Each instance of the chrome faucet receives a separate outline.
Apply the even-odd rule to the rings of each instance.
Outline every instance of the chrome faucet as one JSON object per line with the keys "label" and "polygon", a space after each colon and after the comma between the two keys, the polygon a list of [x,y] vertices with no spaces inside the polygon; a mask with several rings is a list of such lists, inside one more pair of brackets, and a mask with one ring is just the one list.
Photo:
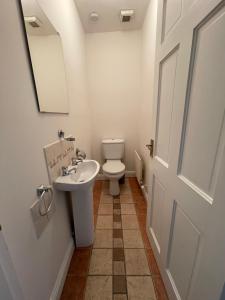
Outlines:
{"label": "chrome faucet", "polygon": [[62,176],[66,176],[70,174],[74,171],[76,173],[77,166],[71,167],[71,168],[63,166],[62,169]]}

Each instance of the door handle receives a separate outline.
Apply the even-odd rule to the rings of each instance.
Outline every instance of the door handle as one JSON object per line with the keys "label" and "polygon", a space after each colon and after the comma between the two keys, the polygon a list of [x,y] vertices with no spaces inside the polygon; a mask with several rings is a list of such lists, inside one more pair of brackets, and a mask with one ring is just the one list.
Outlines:
{"label": "door handle", "polygon": [[150,152],[150,156],[153,157],[154,147],[154,140],[152,139],[151,138],[150,142],[151,143],[146,145],[147,148]]}

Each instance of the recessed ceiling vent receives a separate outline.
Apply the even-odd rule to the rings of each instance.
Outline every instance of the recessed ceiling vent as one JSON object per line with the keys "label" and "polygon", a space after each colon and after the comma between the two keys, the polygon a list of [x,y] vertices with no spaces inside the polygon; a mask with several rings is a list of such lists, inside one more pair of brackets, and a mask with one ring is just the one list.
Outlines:
{"label": "recessed ceiling vent", "polygon": [[30,17],[26,17],[24,18],[26,23],[27,23],[34,28],[37,28],[41,27],[41,23],[42,24],[41,22],[37,17],[33,16],[28,16]]}
{"label": "recessed ceiling vent", "polygon": [[127,23],[131,21],[131,20],[134,16],[134,10],[121,10],[120,17],[122,23]]}

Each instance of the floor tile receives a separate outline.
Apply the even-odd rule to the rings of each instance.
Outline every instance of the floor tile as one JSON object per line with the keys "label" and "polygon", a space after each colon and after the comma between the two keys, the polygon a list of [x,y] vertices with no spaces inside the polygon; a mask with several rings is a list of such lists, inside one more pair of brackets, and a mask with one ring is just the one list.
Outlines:
{"label": "floor tile", "polygon": [[111,275],[112,273],[112,249],[93,249],[92,252],[91,260],[90,264],[89,273],[91,275]]}
{"label": "floor tile", "polygon": [[127,194],[127,195],[131,195],[131,191],[129,186],[127,185],[120,185],[120,195],[124,195]]}
{"label": "floor tile", "polygon": [[120,222],[113,222],[113,228],[116,229],[121,229],[122,227],[122,223]]}
{"label": "floor tile", "polygon": [[119,209],[113,209],[113,214],[116,215],[120,215],[121,214],[121,210]]}
{"label": "floor tile", "polygon": [[113,198],[113,203],[116,204],[120,204],[120,199],[115,198],[114,200]]}
{"label": "floor tile", "polygon": [[125,294],[114,294],[113,296],[113,300],[127,300],[127,295]]}
{"label": "floor tile", "polygon": [[121,229],[113,229],[113,238],[123,238],[123,230]]}
{"label": "floor tile", "polygon": [[146,249],[146,254],[149,265],[150,270],[152,275],[156,276],[160,276],[159,268],[158,267],[154,256],[153,251],[152,249]]}
{"label": "floor tile", "polygon": [[136,213],[135,209],[134,204],[121,204],[121,214],[135,215]]}
{"label": "floor tile", "polygon": [[113,215],[113,221],[116,222],[121,222],[121,215]]}
{"label": "floor tile", "polygon": [[123,248],[123,239],[121,238],[113,238],[113,248]]}
{"label": "floor tile", "polygon": [[136,206],[137,214],[142,214],[146,215],[147,208],[145,204],[142,203],[142,204],[137,205],[136,203]]}
{"label": "floor tile", "polygon": [[85,300],[100,300],[98,299],[111,300],[112,298],[112,276],[88,276],[87,283],[86,287]]}
{"label": "floor tile", "polygon": [[83,299],[86,282],[86,277],[81,277],[73,276],[69,275],[71,276],[67,276],[64,286],[63,291],[61,296],[61,300],[74,300]]}
{"label": "floor tile", "polygon": [[125,275],[125,265],[123,261],[114,261],[113,264],[113,275]]}
{"label": "floor tile", "polygon": [[113,231],[111,230],[97,230],[96,229],[95,234],[94,248],[112,248],[113,246],[113,239],[112,234],[113,236]]}
{"label": "floor tile", "polygon": [[100,205],[103,204],[113,204],[113,200],[109,198],[105,198],[104,200],[104,198],[100,200]]}
{"label": "floor tile", "polygon": [[113,294],[125,294],[127,291],[126,276],[113,276]]}
{"label": "floor tile", "polygon": [[113,199],[111,195],[104,195],[104,193],[101,197],[100,202],[100,204],[113,204]]}
{"label": "floor tile", "polygon": [[97,221],[97,223],[96,228],[99,229],[113,229],[113,216],[98,216]]}
{"label": "floor tile", "polygon": [[126,195],[121,195],[120,199],[120,203],[123,204],[127,204],[132,203],[130,204],[134,203],[133,199],[131,195],[128,195],[124,194]]}
{"label": "floor tile", "polygon": [[[152,300],[163,300],[168,300],[165,288],[159,272],[157,264],[146,233],[146,216],[147,206],[136,179],[134,178],[129,178],[121,186],[121,195],[118,197],[112,197],[109,193],[109,182],[101,181],[97,181],[94,187],[93,199],[96,230],[94,249],[89,248],[85,249],[77,249],[74,253],[61,297],[61,300],[80,300],[84,299],[84,291],[86,290],[85,300],[111,299],[118,300],[143,300],[147,299]],[[129,285],[129,298],[127,294],[127,285],[124,279],[127,274]],[[151,292],[154,292],[151,279],[154,282],[155,294]],[[118,214],[112,215],[113,211]],[[91,258],[91,251],[93,254]]]}
{"label": "floor tile", "polygon": [[71,275],[82,276],[86,276],[88,273],[89,262],[91,254],[91,249],[87,249],[83,248],[85,249],[76,249],[74,252],[71,260],[69,269],[68,274]]}
{"label": "floor tile", "polygon": [[156,276],[153,277],[154,281],[155,291],[157,298],[157,300],[167,300],[169,299],[167,294],[165,288],[164,284],[161,278],[162,277],[154,277]]}
{"label": "floor tile", "polygon": [[146,256],[145,251],[144,249],[124,249],[125,253],[126,273],[128,275],[150,275],[150,273]]}
{"label": "floor tile", "polygon": [[144,248],[144,245],[142,240],[141,233],[139,230],[123,230],[123,234],[124,248]]}
{"label": "floor tile", "polygon": [[123,261],[125,260],[124,253],[124,249],[122,248],[114,248],[113,251],[113,261]]}
{"label": "floor tile", "polygon": [[131,300],[156,300],[156,297],[152,280],[151,276],[128,276],[127,279],[128,299]]}
{"label": "floor tile", "polygon": [[120,203],[114,203],[113,205],[113,209],[120,209],[121,208]]}
{"label": "floor tile", "polygon": [[138,229],[139,227],[138,223],[138,219],[137,219],[136,215],[122,215],[122,228],[125,229]]}
{"label": "floor tile", "polygon": [[99,207],[98,214],[101,215],[112,215],[113,213],[113,204],[100,204]]}
{"label": "floor tile", "polygon": [[102,193],[104,195],[109,195],[110,197],[109,188],[109,184],[108,186],[104,186],[103,184]]}

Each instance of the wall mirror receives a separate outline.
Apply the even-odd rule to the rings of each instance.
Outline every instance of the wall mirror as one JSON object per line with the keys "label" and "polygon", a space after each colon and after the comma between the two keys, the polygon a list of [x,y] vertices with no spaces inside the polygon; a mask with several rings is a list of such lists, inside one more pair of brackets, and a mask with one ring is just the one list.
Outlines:
{"label": "wall mirror", "polygon": [[64,62],[63,49],[60,36],[48,18],[39,5],[36,0],[21,0],[21,8],[25,26],[26,37],[28,53],[30,59],[32,76],[39,109],[40,112],[59,113],[69,113],[67,86],[65,68]]}

